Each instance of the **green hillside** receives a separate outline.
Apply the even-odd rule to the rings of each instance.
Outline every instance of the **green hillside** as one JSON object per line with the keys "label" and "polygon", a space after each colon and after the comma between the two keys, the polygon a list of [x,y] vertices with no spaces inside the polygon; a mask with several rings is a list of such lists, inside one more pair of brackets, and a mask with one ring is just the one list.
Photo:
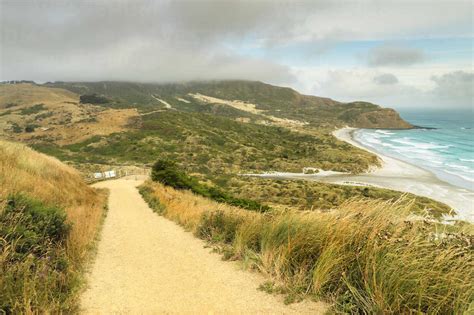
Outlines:
{"label": "green hillside", "polygon": [[310,134],[294,131],[281,127],[259,125],[250,123],[240,123],[227,118],[205,113],[187,113],[169,110],[142,116],[140,121],[129,131],[101,137],[97,136],[76,144],[59,147],[51,143],[35,144],[36,148],[44,150],[51,149],[52,153],[64,159],[69,159],[76,162],[102,163],[111,164],[133,162],[144,164],[153,163],[158,156],[178,161],[188,169],[206,174],[215,173],[232,173],[277,170],[299,172],[306,166],[343,171],[361,172],[378,161],[375,156],[342,142],[323,132]]}
{"label": "green hillside", "polygon": [[[342,103],[326,98],[303,95],[290,88],[274,86],[260,82],[250,81],[210,81],[206,82],[198,82],[163,84],[116,82],[62,82],[46,84],[47,86],[63,88],[79,94],[96,94],[108,97],[111,101],[106,106],[117,108],[137,108],[143,112],[153,110],[162,105],[155,97],[163,99],[177,109],[187,111],[210,112],[211,108],[202,106],[199,102],[189,96],[190,92],[227,100],[238,100],[254,104],[256,108],[276,117],[294,119],[305,121],[315,126],[329,126],[349,124],[354,127],[377,128],[408,128],[413,127],[401,119],[395,111],[388,109],[383,109],[377,105],[365,102]],[[185,98],[189,103],[181,102],[177,98]],[[240,113],[235,113],[236,117]]]}

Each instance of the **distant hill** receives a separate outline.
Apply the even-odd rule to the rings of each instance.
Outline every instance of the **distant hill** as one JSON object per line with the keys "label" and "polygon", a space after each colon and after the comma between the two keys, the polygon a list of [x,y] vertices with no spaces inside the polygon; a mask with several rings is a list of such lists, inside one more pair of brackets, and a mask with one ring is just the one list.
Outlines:
{"label": "distant hill", "polygon": [[[400,129],[414,127],[399,117],[397,112],[391,109],[385,109],[372,103],[364,102],[341,103],[328,98],[313,96],[303,95],[290,88],[275,86],[255,81],[213,81],[163,84],[122,82],[58,82],[45,84],[46,86],[66,89],[80,95],[89,94],[95,94],[104,96],[110,99],[109,107],[118,108],[136,108],[140,111],[144,112],[156,109],[158,105],[163,105],[157,99],[165,101],[175,109],[186,111],[213,112],[219,114],[219,110],[214,110],[212,106],[202,106],[220,104],[212,101],[204,102],[190,95],[198,94],[227,101],[237,100],[255,105],[255,109],[260,110],[266,116],[302,121],[319,126],[349,125],[353,127],[368,128],[393,128]],[[238,117],[239,112],[231,114]],[[247,117],[246,113],[239,113]],[[258,119],[258,115],[252,118]]]}

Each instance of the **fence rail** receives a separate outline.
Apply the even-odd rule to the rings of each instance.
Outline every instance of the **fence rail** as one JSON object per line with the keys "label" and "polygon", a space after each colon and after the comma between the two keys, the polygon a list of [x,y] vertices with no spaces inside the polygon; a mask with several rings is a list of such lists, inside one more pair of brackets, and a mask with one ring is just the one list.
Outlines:
{"label": "fence rail", "polygon": [[85,181],[90,184],[92,183],[101,181],[121,178],[129,176],[150,176],[151,172],[150,168],[146,167],[140,168],[131,168],[129,167],[125,168],[115,167],[109,169],[105,171],[99,171],[87,174],[85,177]]}

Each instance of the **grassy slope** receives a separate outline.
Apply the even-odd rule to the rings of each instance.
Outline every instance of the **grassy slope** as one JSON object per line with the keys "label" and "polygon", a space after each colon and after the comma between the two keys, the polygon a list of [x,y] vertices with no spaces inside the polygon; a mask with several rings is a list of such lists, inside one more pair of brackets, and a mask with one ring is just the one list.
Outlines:
{"label": "grassy slope", "polygon": [[38,85],[28,84],[8,85],[0,83],[0,130],[3,130],[1,138],[29,143],[42,143],[47,142],[61,145],[83,141],[95,135],[106,135],[124,130],[129,119],[138,115],[135,109],[113,110],[91,105],[84,105],[79,103],[79,95],[63,89],[46,87]]}
{"label": "grassy slope", "polygon": [[[135,130],[106,137],[96,137],[87,141],[61,148],[65,157],[69,154],[78,161],[85,159],[105,162],[112,159],[118,162],[134,161],[140,163],[152,163],[160,156],[166,156],[180,162],[190,170],[198,170],[202,173],[236,173],[242,171],[259,171],[276,170],[299,171],[306,166],[311,166],[344,171],[363,171],[378,160],[374,156],[323,133],[313,135],[295,132],[279,127],[241,123],[222,117],[200,113],[185,113],[177,111],[167,111],[143,116],[141,124]],[[100,142],[100,145],[93,145]]]}
{"label": "grassy slope", "polygon": [[186,191],[178,191],[153,182],[147,182],[140,189],[143,196],[158,213],[182,225],[196,235],[220,247],[226,258],[242,260],[246,266],[260,270],[274,279],[261,287],[268,291],[288,294],[287,302],[307,296],[332,302],[336,311],[347,313],[379,313],[390,314],[413,313],[454,313],[459,314],[473,306],[473,256],[470,238],[462,228],[454,227],[449,237],[443,237],[441,232],[449,227],[436,226],[420,221],[405,221],[409,211],[405,204],[374,201],[353,201],[343,204],[331,213],[278,212],[263,214],[248,211],[213,202]]}
{"label": "grassy slope", "polygon": [[[0,309],[8,313],[55,312],[70,310],[75,306],[76,298],[75,293],[78,288],[79,273],[103,216],[106,195],[91,188],[84,183],[79,173],[55,159],[36,152],[23,145],[0,140],[0,218],[1,222],[0,237],[0,267],[2,276],[0,280]],[[53,226],[58,226],[56,230],[47,231]]]}

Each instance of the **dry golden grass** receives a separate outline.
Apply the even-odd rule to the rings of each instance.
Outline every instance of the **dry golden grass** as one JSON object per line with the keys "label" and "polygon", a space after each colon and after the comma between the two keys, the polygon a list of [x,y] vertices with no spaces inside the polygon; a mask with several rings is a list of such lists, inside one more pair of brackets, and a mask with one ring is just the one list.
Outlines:
{"label": "dry golden grass", "polygon": [[54,158],[37,152],[24,145],[0,140],[0,198],[6,198],[9,194],[22,193],[50,205],[54,205],[65,209],[69,222],[73,224],[68,243],[68,249],[75,260],[81,260],[94,237],[103,215],[103,208],[105,204],[106,195],[88,186],[77,171]]}
{"label": "dry golden grass", "polygon": [[290,300],[304,296],[326,299],[334,304],[335,311],[344,313],[423,314],[460,314],[473,309],[474,257],[472,247],[473,235],[465,235],[467,229],[458,229],[421,220],[415,221],[408,220],[410,206],[404,201],[392,202],[352,200],[343,204],[333,211],[325,213],[291,211],[260,214],[212,202],[186,191],[177,191],[157,183],[147,182],[140,189],[145,198],[158,212],[191,230],[199,237],[218,244],[223,248],[225,256],[243,260],[249,266],[260,270],[273,279],[274,283],[263,287],[269,291],[287,293]]}
{"label": "dry golden grass", "polygon": [[20,107],[25,107],[40,103],[49,104],[60,103],[68,101],[71,102],[79,102],[79,95],[64,89],[46,87],[30,84],[2,84],[0,87],[0,109],[4,108],[6,104],[16,104]]}
{"label": "dry golden grass", "polygon": [[[16,84],[12,85],[0,85],[0,129],[4,130],[3,138],[22,142],[33,143],[44,141],[50,142],[60,145],[66,145],[80,142],[97,135],[107,135],[126,130],[131,118],[139,116],[136,109],[106,109],[100,106],[79,104],[79,95],[63,89],[27,84]],[[42,111],[26,114],[21,111],[41,103],[43,107]],[[26,125],[37,125],[33,132],[24,132]],[[14,133],[13,124],[24,131]]]}
{"label": "dry golden grass", "polygon": [[199,196],[187,190],[180,191],[156,183],[148,182],[146,187],[152,188],[152,196],[166,207],[166,217],[182,225],[188,230],[196,232],[203,215],[218,211],[225,211],[228,213],[247,218],[251,220],[258,217],[257,213],[213,201],[209,199]]}
{"label": "dry golden grass", "polygon": [[[84,262],[96,236],[103,217],[107,195],[105,191],[99,191],[87,186],[78,172],[55,159],[33,151],[24,145],[0,140],[0,217],[5,225],[0,228],[0,270],[4,275],[0,279],[0,288],[5,295],[0,298],[0,312],[27,313],[57,313],[74,309],[77,299],[77,291]],[[61,226],[58,221],[46,221],[53,208],[57,211],[54,218],[59,221],[64,210],[66,217],[65,221],[71,226],[66,235],[61,239],[28,247],[28,242],[37,242],[42,229],[53,229],[57,226]],[[20,195],[32,200],[29,207],[38,214],[44,213],[39,221],[21,206],[16,214],[6,211],[9,202],[17,197],[11,199],[7,197]],[[30,248],[27,253],[24,248]]]}

